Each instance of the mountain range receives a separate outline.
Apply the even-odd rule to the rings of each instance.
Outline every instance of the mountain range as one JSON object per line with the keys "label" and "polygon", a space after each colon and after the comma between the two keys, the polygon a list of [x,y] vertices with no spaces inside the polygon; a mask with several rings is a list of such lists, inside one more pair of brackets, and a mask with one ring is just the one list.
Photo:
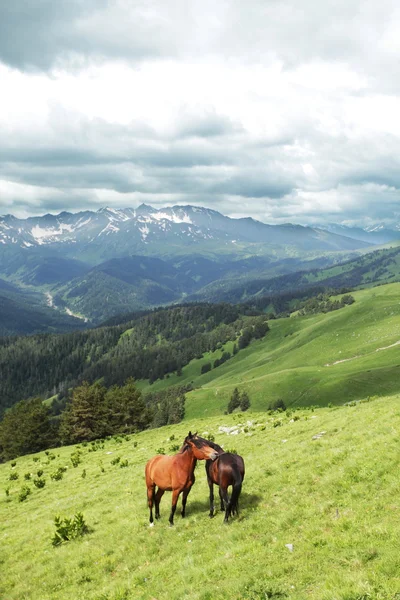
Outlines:
{"label": "mountain range", "polygon": [[373,250],[376,244],[396,244],[400,239],[400,230],[390,230],[379,226],[372,231],[340,225],[313,227],[289,224],[269,225],[250,218],[230,218],[214,210],[187,205],[159,209],[143,204],[136,209],[117,209],[111,208],[75,213],[64,212],[23,219],[10,215],[0,217],[0,304],[0,334],[19,333],[73,329],[91,324],[97,324],[117,314],[193,299],[229,299],[246,298],[245,286],[257,295],[270,288],[266,281],[283,277],[283,290],[291,286],[290,274],[328,268]]}

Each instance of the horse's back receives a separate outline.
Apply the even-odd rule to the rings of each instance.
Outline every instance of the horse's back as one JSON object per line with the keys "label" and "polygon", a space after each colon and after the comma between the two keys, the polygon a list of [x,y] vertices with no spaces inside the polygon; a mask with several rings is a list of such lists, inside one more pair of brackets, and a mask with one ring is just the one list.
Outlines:
{"label": "horse's back", "polygon": [[208,475],[213,482],[219,485],[223,478],[225,485],[231,485],[239,479],[243,481],[245,473],[244,459],[241,456],[233,453],[228,452],[219,455],[215,461],[211,461],[206,465]]}
{"label": "horse's back", "polygon": [[173,465],[172,459],[175,457],[163,455],[157,455],[148,461],[145,468],[146,483],[147,487],[154,484],[166,490],[171,489],[171,472]]}

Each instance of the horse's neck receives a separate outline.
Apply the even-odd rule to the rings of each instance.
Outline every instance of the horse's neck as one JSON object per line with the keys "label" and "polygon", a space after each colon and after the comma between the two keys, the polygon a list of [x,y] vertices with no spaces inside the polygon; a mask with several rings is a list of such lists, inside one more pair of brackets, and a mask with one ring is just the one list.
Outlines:
{"label": "horse's neck", "polygon": [[187,450],[182,456],[184,457],[184,462],[188,469],[188,472],[193,473],[197,462],[197,460],[191,450]]}

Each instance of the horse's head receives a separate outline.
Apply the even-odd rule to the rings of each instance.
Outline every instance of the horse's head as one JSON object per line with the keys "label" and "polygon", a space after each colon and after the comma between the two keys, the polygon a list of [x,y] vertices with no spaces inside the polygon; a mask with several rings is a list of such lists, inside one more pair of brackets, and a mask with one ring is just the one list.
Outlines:
{"label": "horse's head", "polygon": [[184,440],[184,444],[190,447],[196,459],[201,460],[213,460],[218,457],[218,452],[213,448],[207,440],[198,436],[197,433],[193,434],[190,431],[188,435]]}

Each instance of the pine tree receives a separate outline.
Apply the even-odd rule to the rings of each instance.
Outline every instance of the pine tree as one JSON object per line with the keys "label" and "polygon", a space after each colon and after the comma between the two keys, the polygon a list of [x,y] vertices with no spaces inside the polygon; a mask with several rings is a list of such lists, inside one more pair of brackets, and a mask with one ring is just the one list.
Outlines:
{"label": "pine tree", "polygon": [[5,413],[3,420],[0,424],[0,438],[1,458],[7,460],[29,453],[37,452],[56,444],[57,440],[56,431],[49,418],[50,412],[47,406],[45,406],[40,398],[36,398],[28,401],[20,401]]}
{"label": "pine tree", "polygon": [[243,391],[240,398],[240,410],[244,412],[245,411],[249,409],[250,405],[250,400],[248,395],[247,392]]}
{"label": "pine tree", "polygon": [[228,413],[232,413],[240,404],[240,396],[239,391],[237,387],[235,387],[231,396],[231,398],[228,405],[227,411]]}
{"label": "pine tree", "polygon": [[124,386],[121,387],[115,386],[109,389],[106,394],[106,401],[108,416],[108,422],[113,433],[129,433],[143,430],[149,425],[150,419],[150,414],[141,395],[141,391],[137,389],[133,378],[129,378]]}
{"label": "pine tree", "polygon": [[103,437],[110,433],[110,428],[107,418],[107,410],[105,400],[106,389],[98,383],[91,385],[86,381],[82,385],[74,389],[71,403],[62,415],[60,427],[60,436],[63,443],[78,443],[82,441],[89,441]]}

